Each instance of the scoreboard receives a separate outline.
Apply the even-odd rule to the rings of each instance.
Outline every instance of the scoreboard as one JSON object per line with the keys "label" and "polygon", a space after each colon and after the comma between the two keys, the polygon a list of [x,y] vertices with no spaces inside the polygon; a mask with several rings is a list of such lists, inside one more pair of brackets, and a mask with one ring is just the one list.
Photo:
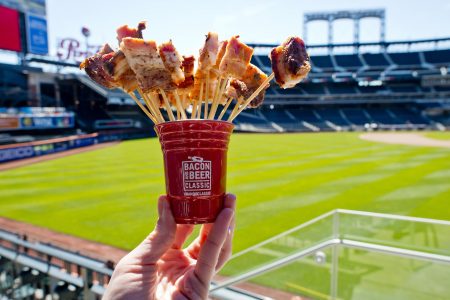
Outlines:
{"label": "scoreboard", "polygon": [[46,5],[45,0],[0,0],[0,50],[4,50],[42,55],[48,55],[48,39],[46,13]]}

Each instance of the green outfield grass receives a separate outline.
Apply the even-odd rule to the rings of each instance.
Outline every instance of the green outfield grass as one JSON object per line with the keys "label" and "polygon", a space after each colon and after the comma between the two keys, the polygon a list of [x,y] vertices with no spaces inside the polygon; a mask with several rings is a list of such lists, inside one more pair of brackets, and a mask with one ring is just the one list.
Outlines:
{"label": "green outfield grass", "polygon": [[446,131],[444,132],[427,132],[425,135],[430,138],[442,140],[450,140],[450,131]]}
{"label": "green outfield grass", "polygon": [[[450,149],[382,144],[360,140],[357,133],[322,133],[318,134],[234,134],[230,145],[229,162],[228,190],[238,195],[237,220],[234,251],[238,251],[335,208],[343,208],[399,214],[450,220]],[[164,192],[162,161],[158,140],[147,139],[124,142],[115,146],[6,171],[0,172],[0,215],[43,226],[63,232],[127,249],[133,248],[151,229],[156,219],[156,198]]]}
{"label": "green outfield grass", "polygon": [[[239,251],[333,209],[342,208],[450,220],[450,149],[384,144],[360,140],[357,133],[321,133],[315,134],[234,134],[230,145],[229,162],[228,190],[238,195],[236,231],[234,241],[234,252]],[[124,142],[115,146],[6,171],[0,173],[0,215],[46,227],[63,232],[127,249],[131,249],[143,239],[153,227],[156,219],[156,199],[164,190],[162,159],[159,143],[155,138]],[[346,254],[342,259],[339,273],[340,297],[349,298],[354,294],[369,300],[373,291],[385,293],[380,299],[389,299],[395,288],[410,286],[411,282],[403,282],[396,274],[395,265],[416,282],[431,280],[431,274],[443,280],[449,269],[427,268],[410,261],[394,264],[391,258],[364,254],[355,250],[351,260]],[[329,292],[329,264],[317,265],[311,257],[256,279],[255,282],[320,299],[326,299]],[[283,244],[258,255],[245,257],[236,263],[231,262],[224,272],[231,275],[277,257]],[[449,133],[421,133],[430,137],[447,138]],[[432,295],[446,295],[446,290]],[[326,234],[319,228],[318,234]]]}

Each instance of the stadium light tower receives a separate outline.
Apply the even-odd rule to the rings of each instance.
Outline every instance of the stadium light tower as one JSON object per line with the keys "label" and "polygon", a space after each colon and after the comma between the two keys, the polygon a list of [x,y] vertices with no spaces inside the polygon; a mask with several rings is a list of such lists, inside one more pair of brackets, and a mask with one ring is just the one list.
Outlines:
{"label": "stadium light tower", "polygon": [[376,18],[380,19],[380,43],[385,41],[385,9],[373,9],[371,10],[340,11],[331,12],[327,12],[305,13],[303,20],[303,34],[305,42],[307,44],[308,29],[307,25],[311,22],[316,21],[323,21],[328,22],[328,45],[331,52],[333,41],[333,24],[335,20],[342,19],[349,19],[353,20],[354,24],[354,38],[353,43],[355,48],[355,52],[359,52],[360,26],[360,20],[364,18]]}

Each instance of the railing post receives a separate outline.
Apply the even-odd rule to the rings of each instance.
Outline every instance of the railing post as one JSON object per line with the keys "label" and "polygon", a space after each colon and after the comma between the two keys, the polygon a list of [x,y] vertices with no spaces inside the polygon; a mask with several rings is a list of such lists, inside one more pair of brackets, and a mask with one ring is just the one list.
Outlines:
{"label": "railing post", "polygon": [[[338,276],[339,268],[338,264],[339,252],[339,244],[337,244],[332,246],[332,253],[331,257],[332,261],[331,269],[330,292],[331,299],[337,299],[338,295]],[[336,210],[333,215],[332,231],[333,239],[340,239],[340,232],[339,228],[340,224],[339,215],[340,214],[338,210]]]}

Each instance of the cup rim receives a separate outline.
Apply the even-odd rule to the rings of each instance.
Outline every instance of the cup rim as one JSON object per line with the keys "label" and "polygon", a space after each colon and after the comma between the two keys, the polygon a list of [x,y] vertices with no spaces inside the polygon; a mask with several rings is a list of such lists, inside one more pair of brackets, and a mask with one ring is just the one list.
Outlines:
{"label": "cup rim", "polygon": [[196,119],[185,119],[183,120],[166,121],[162,123],[160,123],[155,125],[155,127],[161,127],[165,125],[172,124],[187,122],[192,122],[197,123],[208,122],[221,123],[235,126],[234,125],[232,122],[222,120]]}

